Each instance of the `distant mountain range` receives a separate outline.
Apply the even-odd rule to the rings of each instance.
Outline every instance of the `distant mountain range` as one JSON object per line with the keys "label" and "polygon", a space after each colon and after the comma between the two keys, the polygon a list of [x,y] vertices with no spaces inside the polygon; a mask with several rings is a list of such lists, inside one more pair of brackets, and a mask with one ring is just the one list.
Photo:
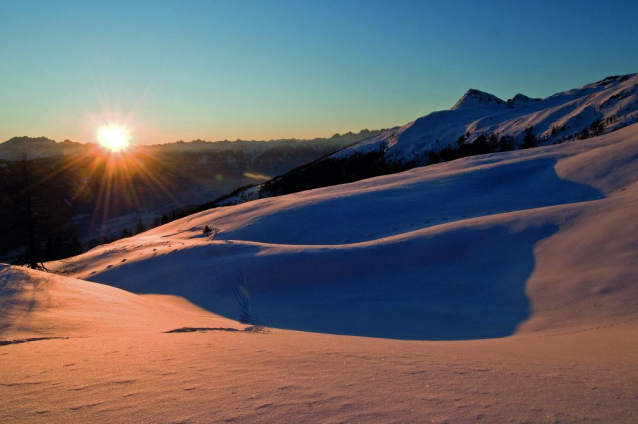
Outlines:
{"label": "distant mountain range", "polygon": [[[358,142],[366,138],[380,134],[386,130],[371,130],[365,129],[357,133],[350,132],[343,134],[337,133],[330,137],[309,139],[282,139],[263,141],[250,140],[222,141],[205,141],[199,139],[187,142],[181,140],[173,143],[141,146],[132,146],[131,149],[147,152],[196,153],[225,152],[242,152],[254,158],[268,151],[280,151],[290,148],[303,148],[317,150],[321,150],[335,146],[342,147]],[[67,139],[61,142],[44,137],[17,136],[0,144],[0,160],[14,161],[20,159],[22,152],[27,152],[30,159],[65,156],[89,153],[100,147],[93,143],[79,143]]]}
{"label": "distant mountain range", "polygon": [[11,161],[18,160],[23,152],[28,154],[29,158],[32,159],[80,154],[97,147],[96,145],[91,143],[87,144],[78,143],[67,139],[59,143],[51,139],[44,137],[38,137],[21,136],[14,137],[7,141],[0,143],[0,159]]}
{"label": "distant mountain range", "polygon": [[520,93],[506,101],[491,94],[471,88],[451,109],[431,113],[402,126],[380,132],[324,158],[306,164],[264,183],[233,192],[205,206],[210,207],[241,203],[263,197],[269,197],[354,181],[463,157],[572,141],[615,131],[638,121],[638,73],[620,76],[612,76],[580,88],[558,93],[544,99],[531,98]]}

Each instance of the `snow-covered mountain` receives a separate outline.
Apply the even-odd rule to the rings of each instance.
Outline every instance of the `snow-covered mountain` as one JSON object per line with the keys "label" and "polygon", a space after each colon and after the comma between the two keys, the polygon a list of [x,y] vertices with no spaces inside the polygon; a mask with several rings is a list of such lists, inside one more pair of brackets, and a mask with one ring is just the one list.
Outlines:
{"label": "snow-covered mountain", "polygon": [[449,110],[433,112],[401,127],[396,127],[368,138],[330,155],[301,166],[261,184],[241,188],[219,198],[206,206],[227,206],[257,199],[352,182],[381,175],[396,173],[419,166],[435,164],[469,156],[522,149],[584,139],[615,131],[638,121],[638,73],[605,78],[601,81],[551,96],[545,99],[534,99],[519,93],[507,101],[472,88]]}
{"label": "snow-covered mountain", "polygon": [[493,95],[472,88],[449,110],[434,112],[419,118],[397,129],[390,130],[336,153],[334,157],[342,158],[358,153],[384,148],[386,160],[411,159],[428,150],[438,150],[448,145],[454,145],[460,136],[468,136],[466,141],[471,142],[481,135],[512,136],[518,142],[522,141],[526,131],[531,128],[541,145],[557,143],[578,137],[583,131],[601,123],[604,133],[638,122],[638,74],[609,77],[581,88],[555,94],[544,99],[532,99],[520,93],[505,102]]}

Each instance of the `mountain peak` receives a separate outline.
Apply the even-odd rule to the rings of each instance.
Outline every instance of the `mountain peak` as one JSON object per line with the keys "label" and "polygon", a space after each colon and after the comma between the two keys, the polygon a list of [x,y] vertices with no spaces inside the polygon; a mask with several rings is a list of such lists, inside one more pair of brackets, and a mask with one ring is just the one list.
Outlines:
{"label": "mountain peak", "polygon": [[507,102],[508,106],[513,107],[519,107],[524,106],[535,103],[541,100],[541,99],[530,98],[530,97],[524,95],[519,93],[515,95],[512,99],[507,100]]}
{"label": "mountain peak", "polygon": [[506,105],[506,102],[491,94],[475,89],[469,89],[457,103],[452,108],[452,110],[459,110],[473,108],[498,107]]}

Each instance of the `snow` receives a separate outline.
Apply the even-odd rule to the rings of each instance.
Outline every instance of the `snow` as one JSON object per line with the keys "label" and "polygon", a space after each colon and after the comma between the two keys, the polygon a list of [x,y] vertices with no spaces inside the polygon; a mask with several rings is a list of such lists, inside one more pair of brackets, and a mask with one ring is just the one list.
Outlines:
{"label": "snow", "polygon": [[474,89],[470,89],[451,109],[452,110],[474,109],[478,108],[485,109],[503,110],[507,105],[507,103],[495,96],[491,94]]}
{"label": "snow", "polygon": [[252,186],[242,190],[237,194],[228,197],[222,200],[216,202],[217,205],[222,206],[230,206],[249,201],[255,200],[259,198],[261,187],[259,186]]}
{"label": "snow", "polygon": [[[46,264],[63,276],[7,267],[0,270],[0,340],[25,342],[0,346],[0,420],[8,422],[92,421],[239,422],[305,421],[487,422],[630,422],[636,420],[638,319],[638,244],[638,124],[585,141],[463,159],[353,183],[209,210],[92,250],[63,262]],[[166,333],[187,327],[210,330]],[[206,224],[215,230],[210,237],[201,232]]]}
{"label": "snow", "polygon": [[556,94],[538,101],[518,93],[512,100],[504,101],[491,94],[471,89],[449,110],[434,112],[419,118],[397,129],[392,129],[336,153],[333,157],[346,157],[354,153],[378,150],[383,143],[396,142],[386,150],[386,157],[390,160],[410,159],[416,155],[430,149],[436,150],[456,142],[459,137],[470,133],[469,142],[482,134],[492,134],[513,136],[520,142],[526,129],[532,126],[535,135],[540,136],[544,145],[562,141],[568,136],[576,136],[595,121],[614,120],[606,125],[607,132],[638,122],[638,73],[624,76],[613,77],[576,89]]}

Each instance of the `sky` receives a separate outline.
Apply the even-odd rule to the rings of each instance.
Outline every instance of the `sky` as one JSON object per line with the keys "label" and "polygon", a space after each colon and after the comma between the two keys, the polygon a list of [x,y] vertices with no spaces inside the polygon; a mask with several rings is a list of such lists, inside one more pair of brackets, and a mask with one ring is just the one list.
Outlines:
{"label": "sky", "polygon": [[15,136],[45,136],[60,141],[96,142],[98,127],[107,124],[127,125],[134,145],[196,140],[308,138],[402,125],[428,113],[449,108],[471,87],[508,99],[519,92],[534,97],[544,97],[602,79],[606,76],[638,72],[638,33],[635,29],[638,6],[637,1],[377,1],[373,0],[219,1],[4,1],[0,0],[0,142]]}

